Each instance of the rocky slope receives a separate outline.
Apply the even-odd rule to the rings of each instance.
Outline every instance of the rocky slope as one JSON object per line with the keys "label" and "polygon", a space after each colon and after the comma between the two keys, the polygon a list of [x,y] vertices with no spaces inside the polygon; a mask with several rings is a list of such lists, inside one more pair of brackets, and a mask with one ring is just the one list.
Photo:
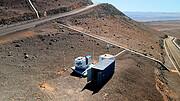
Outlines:
{"label": "rocky slope", "polygon": [[[107,43],[82,34],[80,33],[63,27],[58,24],[50,23],[34,28],[28,29],[25,31],[14,33],[10,36],[5,37],[0,39],[0,92],[0,100],[5,101],[13,100],[38,101],[80,101],[102,101],[107,100],[120,101],[144,101],[148,100],[153,101],[162,101],[163,98],[156,88],[156,82],[155,78],[154,69],[158,66],[155,62],[141,56],[132,53],[127,51],[116,58],[116,67],[115,72],[112,78],[101,88],[95,86],[94,89],[89,88],[87,83],[86,78],[82,78],[78,75],[73,73],[73,71],[69,68],[74,65],[74,59],[79,56],[89,55],[93,56],[92,62],[97,63],[98,61],[98,56],[106,53],[106,47]],[[111,45],[110,44],[109,54],[117,54],[123,50],[121,48]]]}
{"label": "rocky slope", "polygon": [[[28,0],[1,0],[0,3],[0,23],[1,27],[3,25],[10,24],[22,21],[24,21],[36,18],[36,13],[35,15],[34,11],[30,5]],[[31,0],[34,5],[40,14],[41,17],[48,15],[52,15],[55,14],[69,11],[80,7],[92,4],[93,3],[89,0]]]}
{"label": "rocky slope", "polygon": [[102,4],[86,12],[81,13],[73,16],[60,19],[59,20],[60,23],[63,23],[68,25],[85,32],[92,34],[97,35],[102,38],[113,41],[118,44],[122,46],[141,53],[147,56],[153,57],[162,61],[163,61],[163,51],[160,45],[161,36],[163,36],[163,33],[157,31],[151,28],[149,28],[142,24],[131,19],[115,8],[111,5],[106,4]]}
{"label": "rocky slope", "polygon": [[[98,63],[98,56],[106,53],[106,47],[107,43],[82,34],[73,30],[62,27],[59,23],[67,24],[67,25],[107,40],[112,41],[120,45],[133,50],[158,59],[163,61],[162,56],[163,51],[160,46],[159,40],[161,40],[162,33],[147,27],[142,24],[132,20],[111,5],[104,4],[76,15],[63,18],[57,20],[58,23],[47,23],[40,26],[11,34],[6,36],[0,37],[0,79],[0,91],[2,91],[0,100],[6,101],[7,100],[37,100],[52,101],[50,100],[59,101],[57,100],[65,101],[69,100],[82,101],[86,100],[89,101],[119,100],[126,101],[130,101],[134,100],[139,101],[151,100],[155,101],[170,100],[174,100],[178,96],[170,90],[166,84],[171,84],[171,81],[165,80],[163,72],[169,73],[166,69],[162,67],[157,63],[149,59],[127,51],[116,58],[116,68],[115,73],[111,79],[101,88],[92,89],[89,88],[85,78],[80,78],[80,76],[72,73],[70,67],[74,65],[74,59],[79,56],[90,55],[94,57],[92,62]],[[109,53],[115,55],[124,49],[111,45]],[[95,90],[99,89],[99,91]]]}

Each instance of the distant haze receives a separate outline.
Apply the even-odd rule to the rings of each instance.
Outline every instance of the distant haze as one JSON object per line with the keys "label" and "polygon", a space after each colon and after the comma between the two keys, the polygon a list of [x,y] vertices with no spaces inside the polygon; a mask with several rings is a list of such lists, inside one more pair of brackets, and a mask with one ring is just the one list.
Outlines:
{"label": "distant haze", "polygon": [[[151,21],[168,20],[180,20],[180,0],[91,0],[95,3],[108,3],[113,5],[121,11],[125,13],[128,16],[135,20],[140,21]],[[160,13],[162,12],[169,12],[167,13]],[[127,11],[129,12],[126,12]],[[157,12],[159,13],[156,13]]]}
{"label": "distant haze", "polygon": [[180,12],[180,0],[91,0],[95,3],[108,3],[113,5],[117,8],[122,11],[140,12]]}
{"label": "distant haze", "polygon": [[157,21],[172,20],[180,20],[180,13],[172,13],[158,12],[124,12],[126,15],[133,19],[137,21],[143,22],[150,21]]}

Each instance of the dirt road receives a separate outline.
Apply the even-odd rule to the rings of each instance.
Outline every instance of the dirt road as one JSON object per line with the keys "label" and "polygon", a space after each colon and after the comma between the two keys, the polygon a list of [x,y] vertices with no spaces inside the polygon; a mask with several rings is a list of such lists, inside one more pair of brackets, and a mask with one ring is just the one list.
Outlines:
{"label": "dirt road", "polygon": [[84,8],[78,9],[65,13],[58,14],[50,17],[46,17],[46,18],[41,20],[29,23],[22,25],[12,27],[0,30],[0,36],[1,36],[11,33],[23,30],[29,28],[33,27],[39,24],[44,23],[48,21],[62,17],[68,16],[71,15],[84,11],[93,7],[97,6],[99,4],[95,4],[88,6]]}
{"label": "dirt road", "polygon": [[169,56],[172,60],[172,62],[173,62],[176,69],[180,74],[180,52],[178,48],[176,47],[172,41],[173,39],[173,37],[168,37],[170,38],[165,39],[165,45],[167,49],[167,51],[169,55]]}

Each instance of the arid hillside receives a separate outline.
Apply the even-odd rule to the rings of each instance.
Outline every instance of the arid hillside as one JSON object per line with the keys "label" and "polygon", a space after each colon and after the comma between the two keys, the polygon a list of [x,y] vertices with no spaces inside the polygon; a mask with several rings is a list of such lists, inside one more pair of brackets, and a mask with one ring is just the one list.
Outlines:
{"label": "arid hillside", "polygon": [[[55,21],[45,23],[41,25],[6,35],[0,37],[0,92],[0,100],[5,101],[20,101],[18,100],[32,101],[36,100],[41,101],[97,101],[111,100],[116,101],[167,101],[174,101],[180,97],[174,88],[179,84],[179,79],[175,74],[169,71],[161,65],[154,61],[142,56],[129,51],[117,46],[110,44],[109,52],[107,52],[107,42],[98,39],[74,30],[62,26],[61,24],[65,24],[76,29],[89,33],[89,34],[108,41],[141,53],[146,56],[153,57],[162,61],[164,55],[161,45],[160,47],[161,38],[164,34],[148,27],[131,19],[115,8],[111,5],[105,4],[101,4],[92,9],[83,12],[75,15],[62,18]],[[80,56],[84,56],[89,55],[93,56],[91,63],[97,63],[99,55],[107,53],[115,55],[123,51],[125,51],[116,57],[115,63],[116,67],[115,72],[111,79],[101,87],[89,85],[86,78],[83,78],[79,75],[73,72],[70,67],[74,65],[74,59]],[[167,79],[171,73],[175,75],[170,77],[171,78],[176,77],[177,80]],[[73,5],[78,8],[80,6]]]}
{"label": "arid hillside", "polygon": [[[35,100],[40,101],[85,101],[101,101],[108,100],[120,101],[118,100],[127,101],[131,101],[133,100],[138,101],[151,100],[162,101],[163,97],[156,87],[161,87],[161,83],[162,84],[167,82],[160,78],[160,72],[158,75],[153,71],[156,69],[160,70],[161,66],[150,60],[141,56],[132,53],[128,51],[117,57],[116,58],[116,67],[115,72],[112,78],[101,88],[91,89],[87,87],[87,83],[86,78],[82,78],[78,75],[73,73],[70,67],[74,65],[74,59],[79,56],[89,55],[93,56],[92,62],[97,63],[98,61],[98,56],[106,53],[106,47],[107,43],[88,36],[84,35],[83,34],[63,27],[58,24],[50,23],[34,28],[28,29],[25,31],[18,32],[8,36],[1,37],[0,40],[0,89],[1,92],[0,95],[0,100],[4,101],[15,100],[22,100],[31,101]],[[109,54],[116,55],[124,49],[111,45],[110,44]],[[162,83],[159,81],[155,81],[161,79]],[[168,72],[165,69],[164,72]]]}
{"label": "arid hillside", "polygon": [[46,11],[52,9],[54,9],[62,7],[68,7],[73,6],[79,8],[77,7],[85,6],[91,4],[92,4],[91,0],[35,0],[34,5],[35,3],[36,8],[40,11]]}
{"label": "arid hillside", "polygon": [[167,35],[175,37],[180,39],[180,20],[168,20],[166,21],[158,21],[144,22],[144,24],[152,28],[162,32],[166,34]]}
{"label": "arid hillside", "polygon": [[138,52],[142,53],[147,56],[153,57],[162,61],[163,61],[163,53],[161,45],[160,47],[161,42],[161,38],[164,34],[146,26],[141,23],[135,21],[131,19],[115,8],[111,5],[107,4],[103,4],[86,12],[81,13],[73,16],[63,18],[58,20],[61,23],[67,24],[69,26],[74,27],[74,28],[94,35],[98,35],[100,37],[114,42],[122,46]]}
{"label": "arid hillside", "polygon": [[[0,25],[3,26],[1,25],[11,24],[17,22],[24,21],[36,18],[36,15],[29,2],[29,0],[1,0],[0,3]],[[89,0],[31,0],[33,4],[38,11],[41,17],[49,15],[51,15],[55,14],[69,11],[80,7],[92,4],[93,3]]]}
{"label": "arid hillside", "polygon": [[160,31],[164,33],[167,35],[175,37],[179,39],[180,39],[180,28],[176,28],[178,29],[171,29],[167,30],[169,29],[165,30]]}

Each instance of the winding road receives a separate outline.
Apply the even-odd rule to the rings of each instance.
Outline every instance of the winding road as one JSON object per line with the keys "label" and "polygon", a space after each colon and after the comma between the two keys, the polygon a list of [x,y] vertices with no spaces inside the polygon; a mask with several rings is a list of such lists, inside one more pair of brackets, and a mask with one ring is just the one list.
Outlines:
{"label": "winding road", "polygon": [[77,9],[69,12],[57,14],[52,16],[43,18],[37,21],[34,21],[29,23],[23,24],[16,26],[11,27],[2,29],[0,31],[0,36],[1,36],[12,33],[23,30],[29,28],[35,27],[35,26],[46,22],[49,21],[63,17],[76,14],[89,9],[94,7],[100,4],[93,4],[88,6],[87,6],[83,8]]}
{"label": "winding road", "polygon": [[177,46],[173,43],[174,38],[173,37],[169,37],[163,41],[165,41],[165,48],[168,55],[168,56],[176,69],[180,75],[180,51]]}
{"label": "winding road", "polygon": [[[89,9],[99,5],[101,4],[96,4],[95,2],[95,4],[87,6],[83,8],[74,10],[69,12],[59,14],[48,17],[42,18],[40,20],[28,23],[15,26],[7,28],[1,29],[0,32],[0,37],[4,35],[5,35],[19,31],[34,27],[36,26],[47,22],[53,20],[63,17],[73,15]],[[111,42],[108,40],[97,37],[99,36],[94,36],[84,32],[78,30],[62,24],[60,24],[61,26],[77,31],[84,34],[88,36],[90,36],[99,40],[102,40],[103,41],[119,47],[131,52],[147,58],[154,61],[159,63],[163,66],[168,70],[170,71],[168,67],[166,66],[160,61],[154,58],[149,57],[142,54],[129,49],[121,46],[113,42]],[[116,55],[119,55],[121,54],[121,52],[118,54]],[[125,52],[124,50],[123,52]]]}

